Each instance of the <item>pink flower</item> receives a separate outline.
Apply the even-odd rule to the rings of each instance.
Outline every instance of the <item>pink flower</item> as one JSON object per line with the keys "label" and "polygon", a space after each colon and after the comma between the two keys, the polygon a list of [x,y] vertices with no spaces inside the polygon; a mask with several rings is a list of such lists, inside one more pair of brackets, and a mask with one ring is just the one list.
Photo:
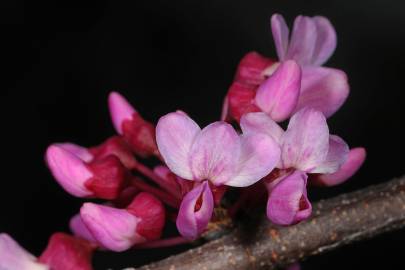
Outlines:
{"label": "pink flower", "polygon": [[2,233],[0,236],[0,269],[7,270],[46,270],[50,269],[48,265],[38,262],[37,258],[29,253],[19,245],[16,241],[11,238],[8,234]]}
{"label": "pink flower", "polygon": [[269,173],[275,166],[279,160],[280,150],[276,142],[268,136],[254,133],[238,135],[231,125],[224,122],[215,122],[202,129],[188,116],[180,112],[174,112],[162,117],[159,121],[156,128],[156,137],[159,151],[170,170],[183,179],[196,181],[195,187],[184,198],[180,208],[177,226],[179,230],[185,237],[194,238],[204,230],[211,217],[213,205],[210,185],[217,186],[225,185],[239,187],[245,187],[253,184]]}
{"label": "pink flower", "polygon": [[42,254],[39,259],[40,262],[48,265],[51,269],[56,270],[74,269],[77,270],[92,270],[92,258],[94,251],[97,247],[95,245],[83,239],[77,238],[64,233],[59,232],[52,235],[49,241],[48,245]]}
{"label": "pink flower", "polygon": [[125,209],[114,208],[109,206],[99,205],[92,203],[85,203],[80,210],[80,215],[84,224],[93,237],[102,247],[116,251],[123,251],[128,249],[135,244],[143,243],[148,240],[154,240],[160,238],[165,220],[165,210],[161,202],[152,195],[144,192],[141,192],[135,197],[130,205]]}
{"label": "pink flower", "polygon": [[111,92],[109,96],[108,101],[112,122],[117,132],[125,138],[135,153],[142,157],[147,157],[153,155],[159,155],[158,152],[155,139],[155,129],[153,125],[142,118],[139,114],[129,103],[123,96],[116,92]]}
{"label": "pink flower", "polygon": [[[243,116],[241,120],[241,127],[243,132],[247,134],[261,132],[271,136],[274,140],[278,142],[281,148],[281,156],[280,161],[277,166],[278,170],[275,171],[267,177],[267,185],[270,192],[267,212],[269,219],[278,224],[286,225],[298,222],[309,216],[311,207],[306,192],[307,174],[331,174],[337,172],[346,161],[349,153],[349,149],[346,143],[339,137],[335,135],[329,135],[329,130],[324,115],[320,112],[310,108],[304,108],[295,114],[291,119],[285,133],[277,123],[264,113],[250,113]],[[275,201],[277,205],[270,205]]]}
{"label": "pink flower", "polygon": [[[346,75],[343,71],[330,68],[320,67],[332,54],[336,47],[336,33],[329,20],[324,17],[318,16],[313,17],[299,16],[295,19],[293,30],[290,38],[288,28],[282,16],[278,14],[274,14],[271,19],[271,26],[278,57],[280,62],[264,57],[257,53],[253,52],[248,53],[241,61],[238,67],[234,82],[231,86],[225,99],[222,119],[230,118],[238,121],[243,114],[248,112],[263,111],[267,113],[276,121],[283,121],[292,114],[305,107],[311,107],[323,112],[326,117],[330,116],[340,108],[348,96],[349,88]],[[299,93],[286,91],[288,89],[272,90],[273,83],[268,82],[282,63],[291,60],[295,61],[302,67],[301,86]],[[287,100],[290,106],[270,106],[280,100]],[[258,87],[262,93],[267,94],[257,95]],[[286,94],[290,98],[284,97]]]}
{"label": "pink flower", "polygon": [[46,152],[46,162],[54,177],[65,190],[72,195],[78,197],[96,197],[106,199],[113,199],[117,197],[124,186],[125,185],[127,170],[116,155],[110,154],[108,155],[96,156],[88,149],[69,143],[60,143],[49,146]]}

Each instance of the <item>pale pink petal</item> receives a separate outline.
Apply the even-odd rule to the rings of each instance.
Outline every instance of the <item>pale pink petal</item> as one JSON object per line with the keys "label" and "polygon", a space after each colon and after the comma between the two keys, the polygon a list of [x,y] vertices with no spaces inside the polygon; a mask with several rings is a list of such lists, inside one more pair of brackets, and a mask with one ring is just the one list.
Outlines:
{"label": "pale pink petal", "polygon": [[277,143],[281,145],[282,139],[283,133],[284,135],[284,130],[272,119],[266,114],[262,112],[257,112],[253,113],[248,113],[243,115],[240,121],[240,125],[243,132],[243,134],[262,133],[272,137]]}
{"label": "pale pink petal", "polygon": [[47,270],[50,268],[46,265],[42,264],[37,261],[37,258],[32,255],[24,249],[14,240],[7,234],[1,232],[0,237],[0,269],[3,270]]}
{"label": "pale pink petal", "polygon": [[122,251],[126,250],[136,243],[141,243],[145,241],[144,238],[136,233],[136,229],[137,225],[140,221],[140,219],[129,213],[127,210],[114,208],[107,206],[99,205],[92,203],[85,203],[80,210],[81,217],[84,223],[96,240],[105,248],[115,251]]}
{"label": "pale pink petal", "polygon": [[309,217],[312,211],[312,207],[307,197],[306,185],[307,179],[307,175],[303,172],[297,170],[292,173],[280,181],[270,192],[267,207],[267,217],[274,223],[280,225],[290,225],[301,221]]}
{"label": "pale pink petal", "polygon": [[81,214],[76,214],[76,215],[72,217],[69,223],[69,227],[72,233],[76,236],[89,241],[95,243],[97,242],[93,236],[84,223],[80,215]]}
{"label": "pale pink petal", "polygon": [[94,157],[87,148],[71,143],[58,143],[54,145],[56,145],[70,152],[78,157],[85,162],[90,162],[92,161]]}
{"label": "pale pink petal", "polygon": [[272,33],[277,53],[279,60],[283,61],[287,52],[289,40],[289,30],[287,25],[283,17],[279,14],[274,14],[271,18],[271,25]]}
{"label": "pale pink petal", "polygon": [[344,164],[348,157],[349,152],[349,148],[345,141],[339,137],[335,135],[330,135],[329,140],[329,145],[328,154],[325,160],[313,170],[310,172],[315,173],[327,173],[329,174],[338,171],[340,167]]}
{"label": "pale pink petal", "polygon": [[115,129],[119,134],[122,134],[122,123],[126,120],[131,120],[133,115],[136,111],[124,97],[120,94],[116,92],[111,92],[108,98],[108,102],[110,113],[111,118]]}
{"label": "pale pink petal", "polygon": [[271,118],[277,122],[283,121],[289,117],[294,110],[297,104],[300,92],[301,76],[301,69],[295,61],[291,60],[287,60],[279,65],[276,71],[263,83],[258,88],[255,98],[255,103],[262,111],[267,113]]}
{"label": "pale pink petal", "polygon": [[253,133],[248,135],[244,134],[241,138],[241,156],[240,154],[238,169],[235,175],[228,181],[224,183],[229,186],[244,187],[252,185],[270,173],[278,163],[280,159],[280,147],[277,142],[267,135],[262,133]]}
{"label": "pale pink petal", "polygon": [[200,128],[193,120],[183,113],[177,112],[173,112],[161,117],[156,127],[156,137],[158,148],[168,167],[176,174],[181,177],[190,180],[194,179],[189,162],[189,156],[191,147],[196,137],[200,132]]}
{"label": "pale pink petal", "polygon": [[330,57],[333,53],[336,47],[337,39],[336,32],[330,21],[326,18],[321,16],[316,16],[312,18],[312,19],[316,25],[317,33],[315,48],[313,54],[312,61],[312,65],[320,66],[326,62]]}
{"label": "pale pink petal", "polygon": [[352,177],[358,170],[364,162],[366,157],[366,151],[363,147],[359,147],[350,150],[348,157],[346,161],[340,169],[336,172],[332,174],[321,174],[316,176],[316,181],[324,185],[328,186],[332,186],[340,184]]}
{"label": "pale pink petal", "polygon": [[297,111],[305,107],[310,107],[319,110],[327,117],[331,116],[334,113],[342,106],[349,94],[349,86],[346,75],[343,71],[331,68],[317,67],[304,67],[302,73],[301,92],[296,109]]}
{"label": "pale pink petal", "polygon": [[[196,238],[204,231],[208,224],[211,218],[213,211],[214,204],[213,197],[211,190],[208,184],[208,181],[204,181],[201,185],[199,185],[186,194],[181,204],[176,222],[177,227],[181,235],[187,238],[192,239]],[[201,200],[201,205],[197,205],[200,198]]]}
{"label": "pale pink petal", "polygon": [[198,180],[208,180],[217,185],[224,183],[230,180],[236,170],[236,166],[238,163],[240,151],[240,140],[238,135],[230,124],[223,122],[215,122],[204,128],[197,136],[192,146],[189,158],[190,165],[193,175],[193,179]]}
{"label": "pale pink petal", "polygon": [[68,151],[57,145],[52,145],[47,148],[46,154],[46,159],[48,166],[52,173],[54,177],[58,182],[66,191],[72,195],[79,197],[86,197],[91,196],[94,194],[85,187],[85,183],[88,179],[92,177],[93,175],[88,169],[85,164],[80,158]]}
{"label": "pale pink petal", "polygon": [[283,168],[295,168],[307,172],[311,172],[326,159],[328,153],[329,143],[329,130],[325,118],[322,113],[310,108],[304,108],[293,116],[290,121],[287,130],[284,135],[284,141],[282,146],[281,163]]}
{"label": "pale pink petal", "polygon": [[285,59],[292,59],[298,62],[301,66],[306,66],[311,64],[313,53],[315,48],[315,44],[317,35],[317,30],[315,22],[311,18],[304,16],[299,16],[295,19],[290,42],[287,54]]}

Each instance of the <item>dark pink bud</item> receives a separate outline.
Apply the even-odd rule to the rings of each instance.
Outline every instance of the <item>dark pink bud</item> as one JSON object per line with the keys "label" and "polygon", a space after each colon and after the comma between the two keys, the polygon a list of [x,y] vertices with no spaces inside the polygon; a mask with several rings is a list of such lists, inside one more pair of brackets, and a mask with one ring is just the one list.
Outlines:
{"label": "dark pink bud", "polygon": [[256,86],[250,86],[238,82],[234,82],[231,86],[227,95],[228,109],[229,116],[233,119],[239,122],[241,116],[247,113],[252,112],[259,112],[260,110],[255,104],[254,102],[256,94]]}
{"label": "dark pink bud", "polygon": [[40,257],[39,262],[43,263],[49,266],[53,270],[64,270],[68,269],[81,270],[92,270],[92,264],[91,264],[93,253],[96,247],[95,245],[83,239],[77,238],[61,232],[52,234],[47,247]]}
{"label": "dark pink bud", "polygon": [[135,153],[142,157],[147,157],[153,155],[158,155],[157,145],[155,139],[155,127],[150,123],[144,120],[134,108],[129,103],[123,96],[116,92],[112,92],[109,96],[109,107],[112,120],[116,130],[120,134],[125,138]]}
{"label": "dark pink bud", "polygon": [[109,200],[117,198],[121,191],[124,187],[126,183],[127,170],[116,156],[111,155],[100,159],[95,160],[87,164],[88,170],[92,172],[93,176],[86,181],[85,185],[87,189],[92,191],[96,197]]}
{"label": "dark pink bud", "polygon": [[138,194],[132,202],[127,208],[128,212],[141,219],[136,228],[136,232],[143,237],[148,240],[155,240],[160,238],[162,233],[163,228],[165,223],[165,209],[161,201],[152,195],[143,191],[142,193]]}
{"label": "dark pink bud", "polygon": [[265,80],[266,76],[264,71],[268,68],[275,63],[275,60],[265,57],[256,52],[249,52],[242,58],[239,64],[235,77],[235,81],[240,83],[252,85],[257,86],[261,84]]}
{"label": "dark pink bud", "polygon": [[119,159],[126,168],[131,169],[135,169],[137,161],[131,151],[130,147],[123,137],[119,136],[113,136],[98,146],[92,147],[89,149],[90,153],[94,156],[94,159],[101,159],[110,155],[113,155],[119,158]]}

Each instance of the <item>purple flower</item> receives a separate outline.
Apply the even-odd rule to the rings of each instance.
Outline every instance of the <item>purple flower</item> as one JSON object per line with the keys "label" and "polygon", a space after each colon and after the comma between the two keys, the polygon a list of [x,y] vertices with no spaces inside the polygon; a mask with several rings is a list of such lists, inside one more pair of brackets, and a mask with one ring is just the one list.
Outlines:
{"label": "purple flower", "polygon": [[293,30],[290,37],[288,28],[282,16],[278,14],[274,14],[271,19],[271,26],[279,60],[279,62],[262,56],[254,51],[249,53],[240,61],[234,80],[225,99],[221,119],[232,119],[239,121],[242,115],[246,113],[261,111],[266,112],[273,120],[280,122],[288,118],[296,112],[305,107],[311,107],[320,111],[327,117],[336,112],[343,104],[349,93],[349,87],[346,75],[343,71],[331,68],[321,67],[332,54],[336,47],[336,33],[328,19],[320,16],[313,17],[299,16],[295,19]]}
{"label": "purple flower", "polygon": [[156,137],[159,151],[167,165],[172,172],[186,180],[197,181],[196,186],[184,198],[181,206],[177,223],[180,233],[189,238],[196,238],[205,228],[211,217],[213,205],[210,185],[217,186],[225,185],[239,187],[245,187],[253,184],[268,174],[275,167],[279,160],[280,154],[279,146],[271,137],[258,133],[254,133],[238,135],[231,125],[224,122],[215,122],[202,129],[190,118],[182,112],[174,112],[162,117],[159,121],[156,128]]}
{"label": "purple flower", "polygon": [[346,161],[349,153],[349,149],[346,143],[339,137],[335,135],[329,135],[329,130],[326,121],[325,116],[320,112],[310,108],[304,108],[295,114],[290,121],[286,132],[273,120],[269,116],[264,113],[250,113],[243,116],[241,120],[241,128],[245,134],[262,132],[268,135],[278,142],[281,148],[281,154],[280,161],[277,166],[278,170],[274,173],[267,177],[267,186],[270,192],[267,213],[269,219],[278,224],[287,225],[298,222],[308,217],[311,211],[311,205],[308,200],[306,192],[307,174],[331,174],[337,172]]}
{"label": "purple flower", "polygon": [[271,19],[271,26],[278,57],[281,62],[288,60],[294,60],[300,64],[302,68],[302,75],[301,92],[297,106],[294,111],[295,112],[305,107],[312,107],[322,112],[328,117],[338,110],[347,98],[349,91],[349,87],[345,73],[340,70],[330,68],[320,67],[328,60],[335,50],[337,42],[336,33],[331,23],[327,18],[320,16],[311,17],[301,16],[296,17],[291,35],[289,38],[289,30],[283,17],[278,14],[274,14]]}

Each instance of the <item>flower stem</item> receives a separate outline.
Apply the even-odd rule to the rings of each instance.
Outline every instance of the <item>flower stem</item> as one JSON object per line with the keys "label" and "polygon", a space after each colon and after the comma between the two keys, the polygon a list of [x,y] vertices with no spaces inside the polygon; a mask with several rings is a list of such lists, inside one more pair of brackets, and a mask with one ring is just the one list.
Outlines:
{"label": "flower stem", "polygon": [[178,237],[173,237],[169,238],[156,240],[143,243],[132,246],[136,249],[153,248],[157,248],[168,247],[177,245],[190,243],[195,240],[193,240],[187,239],[181,236],[176,236]]}
{"label": "flower stem", "polygon": [[151,186],[138,177],[132,177],[130,182],[132,186],[139,188],[139,189],[150,193],[154,195],[168,205],[174,208],[178,209],[180,202],[178,199],[167,193],[155,187]]}
{"label": "flower stem", "polygon": [[167,184],[165,179],[156,174],[149,168],[141,163],[138,162],[136,166],[136,170],[153,181],[157,184],[162,188],[169,192],[172,195],[178,198],[178,196],[179,192],[174,188],[170,185]]}

